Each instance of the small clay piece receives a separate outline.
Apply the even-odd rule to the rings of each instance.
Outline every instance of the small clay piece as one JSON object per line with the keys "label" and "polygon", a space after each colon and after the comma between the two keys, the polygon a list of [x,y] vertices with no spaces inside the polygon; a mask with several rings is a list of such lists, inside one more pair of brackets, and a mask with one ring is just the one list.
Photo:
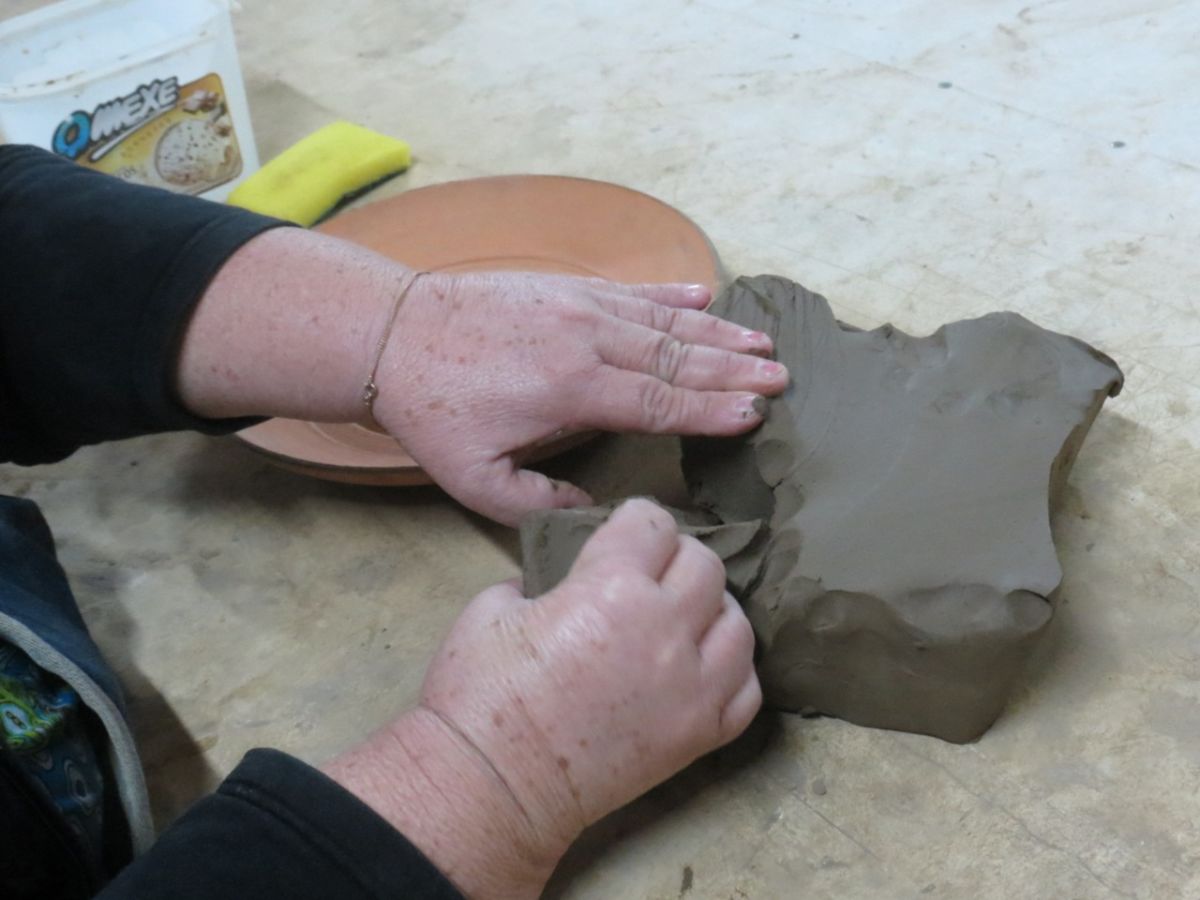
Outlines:
{"label": "small clay piece", "polygon": [[998,716],[1026,659],[1052,617],[1052,600],[1062,578],[1048,523],[1081,443],[1105,399],[1119,392],[1123,377],[1112,360],[1078,340],[1044,330],[1016,314],[998,313],[945,326],[929,337],[913,338],[887,325],[868,333],[836,322],[826,300],[783,278],[764,276],[739,280],[714,303],[714,313],[772,336],[778,357],[791,370],[792,382],[782,397],[771,400],[765,425],[741,438],[684,440],[683,467],[692,498],[725,522],[767,519],[771,535],[760,577],[741,598],[759,639],[760,675],[768,702],[785,710],[816,710],[862,724],[925,733],[960,742],[978,738]]}
{"label": "small clay piece", "polygon": [[[523,575],[525,594],[533,598],[549,591],[565,577],[584,543],[608,518],[616,507],[615,503],[597,507],[546,510],[532,513],[521,522],[520,537],[523,559]],[[715,552],[725,563],[728,588],[737,596],[743,595],[757,576],[765,543],[765,523],[758,521],[721,525],[699,511],[690,512],[663,507],[676,518],[681,533],[692,535]]]}

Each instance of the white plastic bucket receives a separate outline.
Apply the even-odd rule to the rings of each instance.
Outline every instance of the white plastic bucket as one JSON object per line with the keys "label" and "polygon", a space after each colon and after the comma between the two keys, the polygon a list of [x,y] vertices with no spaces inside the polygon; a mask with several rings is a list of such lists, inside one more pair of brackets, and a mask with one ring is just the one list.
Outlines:
{"label": "white plastic bucket", "polygon": [[0,142],[35,144],[79,163],[132,181],[219,200],[259,167],[227,0],[68,0],[0,24]]}

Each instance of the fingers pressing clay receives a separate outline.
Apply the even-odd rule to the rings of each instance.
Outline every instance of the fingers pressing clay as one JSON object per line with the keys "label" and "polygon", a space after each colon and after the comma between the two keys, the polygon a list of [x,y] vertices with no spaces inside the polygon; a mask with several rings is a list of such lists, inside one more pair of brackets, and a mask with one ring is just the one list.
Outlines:
{"label": "fingers pressing clay", "polygon": [[761,708],[763,703],[763,695],[760,682],[755,671],[751,667],[745,680],[731,700],[722,708],[719,724],[719,739],[721,743],[728,743],[744,731]]}
{"label": "fingers pressing clay", "polygon": [[722,565],[690,537],[681,541],[673,514],[649,501],[635,498],[619,506],[581,545],[573,569],[549,593],[527,602],[511,584],[494,586],[474,601],[454,626],[426,674],[421,693],[422,705],[463,735],[516,802],[503,807],[520,828],[559,854],[588,825],[733,737],[757,710],[748,624],[723,589]]}
{"label": "fingers pressing clay", "polygon": [[738,604],[728,592],[722,592],[722,609],[698,644],[703,666],[713,676],[712,687],[714,697],[723,703],[735,693],[753,667],[754,635],[750,623]]}
{"label": "fingers pressing clay", "polygon": [[661,579],[661,586],[667,590],[667,598],[678,605],[678,613],[690,624],[694,638],[698,643],[725,609],[725,567],[718,555],[695,538],[687,535],[679,537],[679,549]]}
{"label": "fingers pressing clay", "polygon": [[[607,281],[530,273],[486,273],[429,273],[414,283],[396,310],[372,379],[374,388],[370,414],[449,494],[482,514],[510,524],[531,509],[568,507],[588,502],[584,493],[517,468],[524,452],[551,437],[592,430],[679,432],[694,435],[738,435],[762,422],[762,397],[782,393],[789,378],[782,366],[751,354],[769,355],[772,344],[760,330],[729,324],[699,311],[711,298],[707,286],[679,284],[615,284]],[[357,413],[361,375],[349,380]]]}
{"label": "fingers pressing clay", "polygon": [[[544,510],[530,514],[521,521],[520,534],[523,563],[522,579],[528,596],[544,594],[563,581],[585,542],[615,511],[616,503],[598,507]],[[725,583],[732,592],[743,591],[757,579],[762,548],[765,538],[765,523],[760,521],[736,523],[728,525],[696,524],[695,517],[681,511],[665,508],[675,520],[680,534],[694,537],[716,554],[723,566]]]}
{"label": "fingers pressing clay", "polygon": [[739,434],[759,425],[766,410],[766,402],[760,394],[736,391],[699,391],[676,387],[654,377],[607,366],[593,382],[591,402],[582,410],[579,426],[622,432],[637,431],[652,433],[699,434],[718,436]]}
{"label": "fingers pressing clay", "polygon": [[596,301],[605,311],[624,320],[671,335],[679,341],[715,347],[740,353],[769,356],[774,348],[770,337],[763,332],[750,329],[698,310],[675,308],[619,294],[599,296]]}
{"label": "fingers pressing clay", "polygon": [[778,394],[786,387],[788,379],[787,369],[779,363],[747,354],[679,340],[667,333],[613,318],[597,339],[597,349],[602,360],[612,366],[649,375],[676,386],[700,390],[745,390],[770,395]]}
{"label": "fingers pressing clay", "polygon": [[729,741],[745,728],[761,705],[762,694],[754,668],[754,653],[755,639],[751,625],[732,595],[725,591],[723,595],[723,609],[699,642],[701,662],[710,698],[720,712],[718,722],[718,735],[721,743]]}
{"label": "fingers pressing clay", "polygon": [[672,516],[656,504],[644,499],[634,499],[623,503],[583,546],[573,571],[583,571],[593,567],[611,571],[614,566],[629,566],[658,581],[681,547],[676,524]]}
{"label": "fingers pressing clay", "polygon": [[540,473],[517,467],[510,457],[502,457],[487,465],[475,467],[472,478],[455,485],[454,496],[466,506],[503,524],[516,525],[525,514],[539,509],[563,508],[586,505],[592,502],[589,495],[577,487],[566,482],[552,479]]}

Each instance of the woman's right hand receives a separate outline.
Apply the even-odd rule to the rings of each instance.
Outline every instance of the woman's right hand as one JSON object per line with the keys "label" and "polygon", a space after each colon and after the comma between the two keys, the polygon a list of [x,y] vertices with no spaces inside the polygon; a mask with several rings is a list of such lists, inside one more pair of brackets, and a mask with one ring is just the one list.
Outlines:
{"label": "woman's right hand", "polygon": [[631,500],[622,505],[586,544],[566,580],[545,596],[529,601],[510,583],[480,593],[458,620],[428,669],[419,706],[366,743],[333,761],[326,770],[385,816],[471,897],[532,897],[537,895],[563,852],[585,827],[742,732],[761,705],[761,692],[753,666],[753,634],[746,618],[726,589],[722,561],[692,537],[680,536],[670,515],[647,500]]}

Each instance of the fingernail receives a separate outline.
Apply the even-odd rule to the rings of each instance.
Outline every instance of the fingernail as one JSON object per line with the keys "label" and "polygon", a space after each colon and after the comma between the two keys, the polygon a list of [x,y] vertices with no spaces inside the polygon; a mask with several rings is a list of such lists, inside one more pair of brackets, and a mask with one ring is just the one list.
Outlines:
{"label": "fingernail", "polygon": [[757,365],[758,372],[760,376],[773,380],[786,376],[786,367],[779,363],[771,360],[762,360]]}
{"label": "fingernail", "polygon": [[689,298],[694,300],[707,299],[711,293],[707,286],[700,284],[692,284],[685,287],[684,292]]}
{"label": "fingernail", "polygon": [[746,330],[742,332],[743,339],[750,345],[756,347],[769,348],[771,345],[771,339],[766,333],[754,330]]}
{"label": "fingernail", "polygon": [[767,409],[767,400],[763,397],[759,395],[747,395],[738,401],[736,408],[742,419],[759,418],[763,417],[766,413]]}

